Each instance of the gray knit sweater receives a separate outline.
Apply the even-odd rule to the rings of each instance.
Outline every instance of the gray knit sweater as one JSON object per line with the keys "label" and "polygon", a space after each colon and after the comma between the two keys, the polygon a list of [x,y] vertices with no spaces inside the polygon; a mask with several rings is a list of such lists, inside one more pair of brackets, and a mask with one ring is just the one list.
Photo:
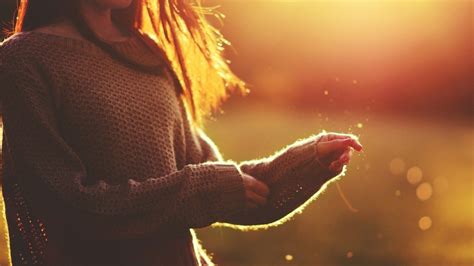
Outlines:
{"label": "gray knit sweater", "polygon": [[[297,141],[266,158],[238,163],[224,160],[215,145],[202,130],[194,126],[170,75],[165,72],[161,75],[146,73],[118,62],[91,42],[38,32],[17,33],[3,42],[0,47],[0,95],[4,125],[3,151],[4,165],[4,195],[14,263],[58,265],[196,265],[205,262],[205,256],[197,246],[192,229],[208,226],[217,222],[236,225],[268,225],[289,217],[313,198],[326,182],[337,175],[315,163],[315,135]],[[243,172],[258,178],[269,185],[271,191],[267,205],[251,211],[246,209],[242,177]],[[137,39],[112,44],[116,50],[139,64],[147,65],[163,63]]]}

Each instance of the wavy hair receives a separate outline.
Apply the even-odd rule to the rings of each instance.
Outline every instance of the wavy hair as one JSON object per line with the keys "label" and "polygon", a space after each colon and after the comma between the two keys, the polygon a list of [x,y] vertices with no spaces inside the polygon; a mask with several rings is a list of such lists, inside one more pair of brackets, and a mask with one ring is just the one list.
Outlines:
{"label": "wavy hair", "polygon": [[[176,78],[181,95],[185,98],[186,107],[190,110],[193,122],[198,125],[202,125],[206,117],[218,108],[223,100],[227,99],[231,90],[239,90],[243,95],[248,92],[244,82],[231,71],[227,61],[223,56],[224,46],[230,44],[217,29],[209,23],[206,17],[210,14],[220,21],[224,16],[212,8],[203,7],[201,0],[134,0],[128,8],[120,10],[113,10],[113,21],[120,27],[125,30],[137,33],[158,49],[165,57]],[[82,35],[97,44],[113,56],[119,57],[107,44],[100,40],[85,22],[76,7],[78,0],[20,0],[12,33],[27,31],[56,22],[65,17],[72,18]]]}

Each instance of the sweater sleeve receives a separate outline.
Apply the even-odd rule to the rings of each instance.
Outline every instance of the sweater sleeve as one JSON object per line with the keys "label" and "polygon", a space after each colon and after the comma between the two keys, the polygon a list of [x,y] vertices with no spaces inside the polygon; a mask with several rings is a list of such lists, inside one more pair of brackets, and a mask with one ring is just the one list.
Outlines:
{"label": "sweater sleeve", "polygon": [[[142,182],[131,179],[121,184],[110,184],[100,177],[94,177],[98,182],[91,184],[85,167],[76,153],[61,136],[59,129],[52,93],[49,88],[46,76],[33,64],[19,60],[8,64],[8,68],[0,66],[0,95],[4,124],[5,138],[17,172],[15,177],[29,199],[32,205],[44,202],[44,198],[51,197],[64,205],[65,210],[74,210],[64,218],[79,230],[99,238],[130,237],[157,231],[177,228],[186,229],[206,226],[245,209],[244,193],[241,172],[234,162],[209,162],[185,165],[182,169],[160,176],[151,176]],[[39,206],[47,210],[51,206]]]}
{"label": "sweater sleeve", "polygon": [[[241,162],[239,164],[241,171],[250,175],[266,183],[270,187],[270,192],[267,204],[254,210],[248,210],[243,213],[232,215],[218,225],[224,225],[239,228],[239,226],[251,226],[250,228],[256,229],[280,224],[286,221],[296,214],[300,212],[323,191],[329,182],[337,179],[337,177],[344,175],[345,167],[342,172],[338,173],[333,172],[322,166],[315,160],[316,156],[316,142],[320,135],[319,133],[297,141],[276,152],[271,156],[265,158]],[[201,143],[204,152],[209,155],[205,160],[213,160],[222,161],[223,159],[217,147],[212,141],[201,129],[199,132]],[[240,229],[249,229],[249,227],[244,227]]]}

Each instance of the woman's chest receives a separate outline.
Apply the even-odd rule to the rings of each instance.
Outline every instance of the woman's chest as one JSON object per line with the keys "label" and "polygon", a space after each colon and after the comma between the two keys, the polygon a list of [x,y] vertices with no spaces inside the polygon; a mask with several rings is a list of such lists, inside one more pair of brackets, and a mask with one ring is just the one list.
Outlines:
{"label": "woman's chest", "polygon": [[101,62],[89,60],[84,60],[72,66],[56,69],[52,75],[52,80],[55,91],[59,121],[63,127],[67,127],[71,130],[118,130],[122,127],[130,127],[130,129],[143,130],[151,129],[155,127],[173,127],[178,123],[182,123],[182,115],[179,105],[180,100],[174,85],[167,75],[156,75],[139,72],[110,60],[105,60]]}

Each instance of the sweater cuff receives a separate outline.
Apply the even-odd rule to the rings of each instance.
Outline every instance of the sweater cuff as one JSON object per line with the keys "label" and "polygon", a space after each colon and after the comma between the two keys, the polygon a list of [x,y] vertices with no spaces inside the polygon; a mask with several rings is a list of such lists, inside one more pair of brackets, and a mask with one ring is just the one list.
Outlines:
{"label": "sweater cuff", "polygon": [[212,203],[212,211],[216,216],[217,221],[224,221],[226,218],[241,214],[245,211],[246,207],[245,189],[244,188],[242,174],[237,165],[233,163],[215,163],[215,180],[217,187],[215,200]]}

